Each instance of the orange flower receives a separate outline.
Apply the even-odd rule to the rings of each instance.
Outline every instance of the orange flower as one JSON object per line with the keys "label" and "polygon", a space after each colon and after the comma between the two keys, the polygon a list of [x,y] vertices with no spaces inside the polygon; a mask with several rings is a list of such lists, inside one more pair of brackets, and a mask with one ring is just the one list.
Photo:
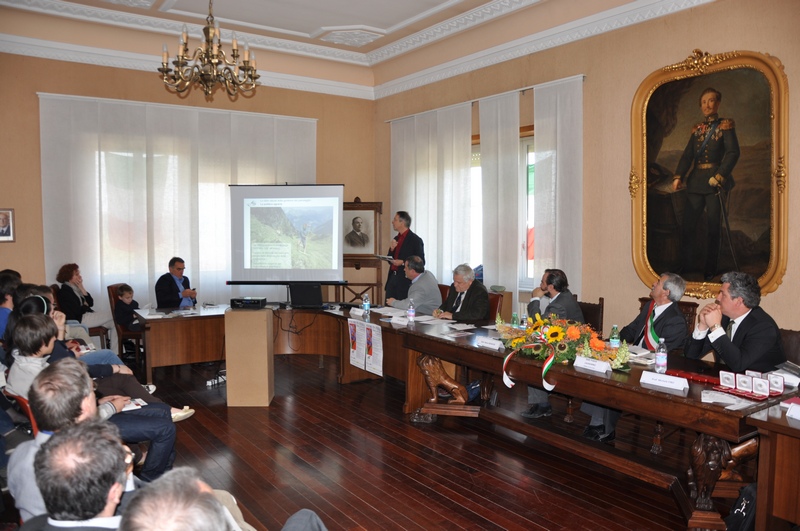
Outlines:
{"label": "orange flower", "polygon": [[569,340],[576,340],[580,338],[581,333],[579,328],[575,326],[569,326],[566,331],[566,335]]}
{"label": "orange flower", "polygon": [[592,337],[590,340],[590,348],[597,351],[604,351],[606,346],[604,341],[601,340],[596,337]]}

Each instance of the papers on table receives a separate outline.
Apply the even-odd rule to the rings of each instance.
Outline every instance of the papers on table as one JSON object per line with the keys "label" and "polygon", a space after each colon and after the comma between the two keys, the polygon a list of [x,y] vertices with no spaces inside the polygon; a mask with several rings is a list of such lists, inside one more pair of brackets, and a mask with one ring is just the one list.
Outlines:
{"label": "papers on table", "polygon": [[475,326],[471,324],[457,323],[452,323],[454,324],[449,324],[449,327],[460,331],[472,329],[476,328],[475,327]]}
{"label": "papers on table", "polygon": [[710,390],[703,390],[701,396],[702,403],[714,403],[724,405],[728,409],[733,410],[744,409],[756,403],[727,393]]}
{"label": "papers on table", "polygon": [[380,255],[376,254],[375,257],[379,259],[390,263],[393,262],[394,258],[392,256],[384,255]]}

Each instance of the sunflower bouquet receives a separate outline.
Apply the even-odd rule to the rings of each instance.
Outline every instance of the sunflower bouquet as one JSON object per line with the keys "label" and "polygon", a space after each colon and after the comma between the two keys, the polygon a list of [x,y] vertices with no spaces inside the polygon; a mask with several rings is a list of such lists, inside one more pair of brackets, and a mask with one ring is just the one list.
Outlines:
{"label": "sunflower bouquet", "polygon": [[552,315],[548,318],[543,318],[537,313],[534,318],[528,318],[525,328],[518,328],[507,325],[498,315],[496,327],[505,346],[526,357],[544,360],[554,353],[554,362],[566,364],[585,351],[601,353],[606,351],[606,344],[589,325],[566,319],[559,319]]}

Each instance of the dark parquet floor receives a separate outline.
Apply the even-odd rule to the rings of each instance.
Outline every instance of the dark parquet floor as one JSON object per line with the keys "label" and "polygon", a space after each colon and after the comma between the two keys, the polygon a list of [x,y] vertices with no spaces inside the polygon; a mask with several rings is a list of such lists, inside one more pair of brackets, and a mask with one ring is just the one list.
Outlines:
{"label": "dark parquet floor", "polygon": [[[225,384],[208,388],[205,382],[217,373],[215,364],[161,368],[153,371],[158,395],[173,405],[189,404],[197,410],[194,417],[178,424],[178,457],[175,464],[196,467],[209,485],[232,492],[244,509],[246,520],[259,529],[278,530],[290,514],[304,507],[316,511],[330,530],[365,529],[671,530],[685,528],[685,523],[670,493],[556,449],[548,445],[476,419],[440,417],[434,425],[412,425],[402,414],[404,383],[389,379],[342,385],[337,384],[337,360],[313,356],[275,356],[276,394],[270,408],[227,408]],[[648,460],[653,423],[624,416],[619,427],[615,448],[632,451]],[[676,431],[667,438],[659,463],[685,471],[693,434]],[[567,401],[553,394],[554,416],[533,422],[546,422],[579,435],[588,417],[578,412],[572,425],[563,422]],[[511,390],[501,389],[501,407],[516,410],[524,409],[524,385]]]}

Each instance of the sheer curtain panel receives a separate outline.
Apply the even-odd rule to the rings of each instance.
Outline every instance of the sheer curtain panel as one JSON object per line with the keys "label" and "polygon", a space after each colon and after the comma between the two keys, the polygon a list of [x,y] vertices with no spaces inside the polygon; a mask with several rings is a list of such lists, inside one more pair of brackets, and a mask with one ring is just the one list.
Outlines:
{"label": "sheer curtain panel", "polygon": [[582,99],[583,75],[534,86],[535,205],[534,222],[536,228],[534,247],[537,276],[541,276],[545,268],[558,268],[566,272],[572,293],[580,294],[582,286],[582,210],[583,173],[582,146],[583,140]]}
{"label": "sheer curtain panel", "polygon": [[184,257],[192,286],[198,290],[198,302],[226,303],[244,289],[248,295],[285,296],[283,289],[258,287],[232,288],[224,284],[230,277],[230,215],[229,184],[312,184],[316,182],[316,120],[249,113],[228,112],[187,107],[40,94],[41,159],[45,265],[49,283],[54,281],[59,267],[64,263],[77,262],[97,308],[107,307],[106,286],[120,281],[132,285],[139,305],[155,304],[154,281],[166,271],[171,256]]}
{"label": "sheer curtain panel", "polygon": [[470,246],[468,235],[472,229],[470,205],[471,105],[467,103],[421,114],[392,122],[392,169],[392,217],[397,210],[407,210],[412,217],[412,230],[424,240],[426,255],[426,268],[432,271],[441,283],[451,283],[452,270],[456,265],[468,261]]}
{"label": "sheer curtain panel", "polygon": [[483,213],[483,257],[485,285],[503,285],[511,293],[517,293],[519,278],[519,261],[525,259],[523,242],[520,238],[518,217],[522,200],[519,194],[520,166],[519,116],[520,96],[518,92],[506,94],[479,100],[480,130],[480,149]]}

